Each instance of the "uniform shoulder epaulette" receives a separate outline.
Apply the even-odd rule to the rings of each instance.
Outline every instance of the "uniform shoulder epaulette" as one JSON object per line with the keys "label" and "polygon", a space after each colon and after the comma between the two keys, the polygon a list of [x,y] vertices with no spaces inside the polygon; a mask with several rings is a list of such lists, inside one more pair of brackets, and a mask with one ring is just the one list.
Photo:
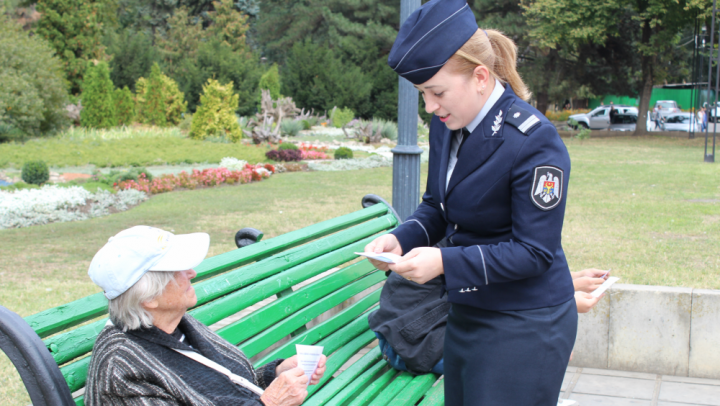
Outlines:
{"label": "uniform shoulder epaulette", "polygon": [[517,128],[522,134],[529,135],[533,130],[541,125],[540,118],[528,111],[521,108],[516,105],[513,105],[508,112],[505,122]]}

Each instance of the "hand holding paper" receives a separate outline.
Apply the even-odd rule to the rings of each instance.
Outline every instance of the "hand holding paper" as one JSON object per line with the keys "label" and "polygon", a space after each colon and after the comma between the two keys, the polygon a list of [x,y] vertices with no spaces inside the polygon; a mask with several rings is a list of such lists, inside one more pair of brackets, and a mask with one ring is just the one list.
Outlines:
{"label": "hand holding paper", "polygon": [[[324,346],[316,346],[296,344],[298,366],[303,369],[308,379],[308,385],[310,384],[313,375],[316,371],[321,357]],[[324,366],[323,371],[324,373]]]}
{"label": "hand holding paper", "polygon": [[609,277],[606,281],[591,293],[591,295],[595,297],[599,297],[602,294],[613,284],[621,278],[617,277]]}
{"label": "hand holding paper", "polygon": [[387,263],[392,264],[396,263],[400,261],[402,257],[399,255],[388,252],[377,253],[367,252],[355,252],[355,254],[363,256],[379,261]]}

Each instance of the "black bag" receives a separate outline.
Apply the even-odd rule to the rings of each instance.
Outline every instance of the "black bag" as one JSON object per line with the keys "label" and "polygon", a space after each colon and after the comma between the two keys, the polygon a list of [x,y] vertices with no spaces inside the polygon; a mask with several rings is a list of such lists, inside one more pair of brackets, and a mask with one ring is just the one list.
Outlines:
{"label": "black bag", "polygon": [[381,294],[379,310],[369,315],[369,325],[372,330],[381,334],[405,363],[409,371],[416,374],[422,374],[430,372],[433,368],[443,357],[444,338],[448,312],[450,307],[439,276],[423,285],[406,280],[394,272],[390,272]]}

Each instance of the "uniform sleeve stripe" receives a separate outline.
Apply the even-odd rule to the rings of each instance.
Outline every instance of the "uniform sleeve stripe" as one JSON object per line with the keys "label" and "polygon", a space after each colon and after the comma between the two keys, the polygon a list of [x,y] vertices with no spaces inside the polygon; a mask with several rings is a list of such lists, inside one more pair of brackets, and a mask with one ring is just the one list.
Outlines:
{"label": "uniform sleeve stripe", "polygon": [[534,115],[530,116],[525,122],[518,127],[519,130],[524,133],[530,128],[534,125],[538,123],[540,120]]}
{"label": "uniform sleeve stripe", "polygon": [[485,278],[486,285],[490,284],[489,283],[488,279],[486,266],[484,258],[484,255],[480,246],[478,244],[477,246],[481,255],[483,267]]}
{"label": "uniform sleeve stripe", "polygon": [[424,231],[426,235],[428,242],[428,246],[430,246],[430,240],[429,235],[425,227],[416,219],[411,219],[407,221],[410,222],[415,222],[420,225],[420,226]]}

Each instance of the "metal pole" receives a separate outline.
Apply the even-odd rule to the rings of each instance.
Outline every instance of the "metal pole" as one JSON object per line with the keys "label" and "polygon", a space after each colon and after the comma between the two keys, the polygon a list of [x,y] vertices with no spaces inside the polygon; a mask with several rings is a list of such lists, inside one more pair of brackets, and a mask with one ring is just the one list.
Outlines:
{"label": "metal pole", "polygon": [[[710,53],[708,65],[708,99],[711,91],[712,73],[712,64],[715,59],[714,43],[716,8],[717,0],[713,0],[712,20],[710,40]],[[718,124],[719,117],[717,117],[717,103],[718,97],[716,88],[715,103],[711,107],[713,110],[714,119],[713,126],[713,139],[716,135],[716,128]],[[706,131],[705,136],[705,143],[704,162],[714,162],[714,156],[710,157],[707,153],[707,148],[709,131]],[[718,78],[716,76],[716,87],[717,87]]]}
{"label": "metal pole", "polygon": [[[393,206],[403,221],[413,213],[419,204],[420,198],[420,156],[423,151],[417,144],[418,93],[413,84],[400,76],[399,80],[398,105],[398,145],[392,149],[393,155]],[[400,21],[401,25],[409,15],[422,5],[420,0],[401,0]]]}

